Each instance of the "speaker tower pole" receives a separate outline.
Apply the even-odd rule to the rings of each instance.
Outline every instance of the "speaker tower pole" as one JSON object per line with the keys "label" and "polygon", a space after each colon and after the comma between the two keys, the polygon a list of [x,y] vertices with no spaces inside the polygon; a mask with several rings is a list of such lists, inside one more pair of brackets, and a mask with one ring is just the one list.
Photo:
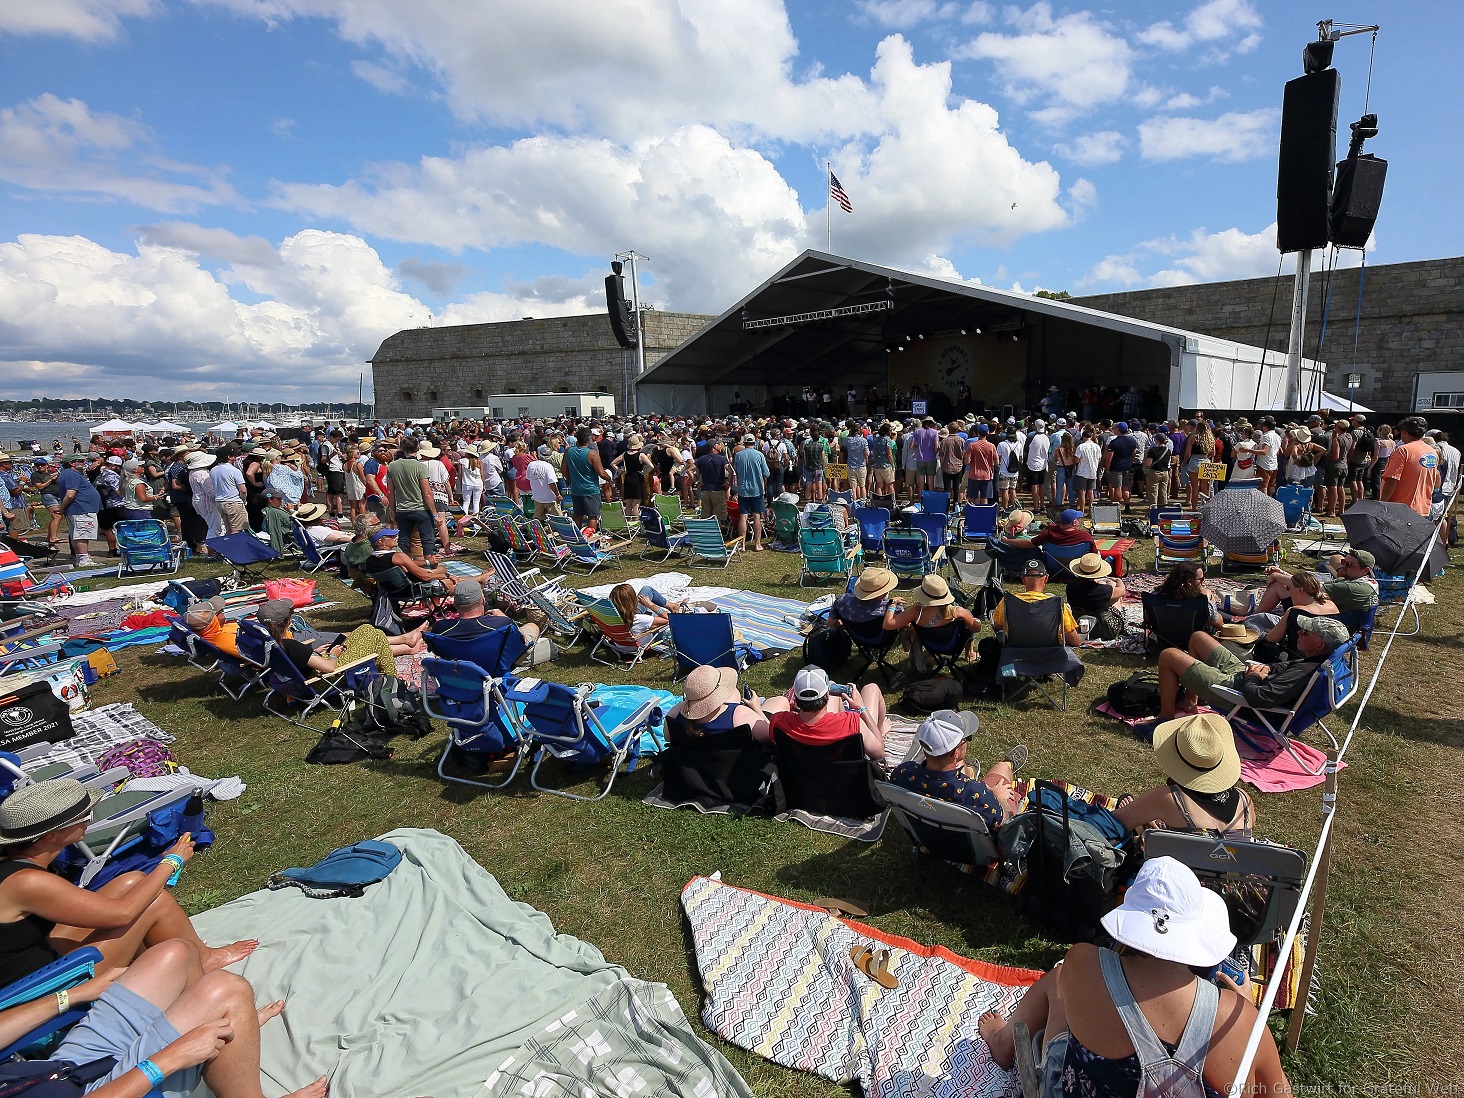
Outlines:
{"label": "speaker tower pole", "polygon": [[1302,411],[1302,364],[1306,315],[1312,254],[1312,249],[1302,249],[1296,253],[1297,262],[1286,364],[1286,411]]}

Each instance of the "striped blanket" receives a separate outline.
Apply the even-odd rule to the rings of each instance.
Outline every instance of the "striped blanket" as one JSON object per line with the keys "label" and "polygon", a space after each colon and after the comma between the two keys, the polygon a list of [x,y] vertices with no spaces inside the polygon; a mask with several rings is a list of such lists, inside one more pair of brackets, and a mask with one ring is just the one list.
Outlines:
{"label": "striped blanket", "polygon": [[809,605],[798,600],[781,598],[751,591],[735,590],[718,596],[711,601],[731,615],[734,628],[747,643],[757,648],[764,656],[789,651],[801,646],[803,642],[801,627]]}
{"label": "striped blanket", "polygon": [[[1017,1093],[1017,1077],[995,1066],[977,1030],[977,1018],[989,1009],[1007,1016],[1040,972],[996,966],[883,933],[860,923],[840,921],[824,910],[729,886],[716,879],[697,877],[684,888],[681,901],[691,929],[697,963],[706,994],[701,1020],[722,1038],[784,1066],[810,1072],[842,1084],[857,1079],[866,1098],[996,1098]],[[890,966],[900,987],[886,991],[856,969],[850,959],[851,949],[862,944],[891,950]]]}

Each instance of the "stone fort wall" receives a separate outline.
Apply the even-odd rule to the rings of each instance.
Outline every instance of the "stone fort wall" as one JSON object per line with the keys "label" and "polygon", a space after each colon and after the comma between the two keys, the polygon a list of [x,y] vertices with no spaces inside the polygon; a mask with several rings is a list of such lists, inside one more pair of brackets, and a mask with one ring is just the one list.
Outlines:
{"label": "stone fort wall", "polygon": [[[1327,363],[1327,390],[1346,399],[1346,374],[1356,372],[1363,376],[1355,399],[1388,415],[1412,412],[1414,377],[1419,371],[1464,370],[1464,257],[1405,263],[1333,271],[1326,332],[1319,327],[1326,303],[1325,274],[1313,271],[1309,286],[1305,355]],[[1075,298],[1075,302],[1092,308],[1282,351],[1286,350],[1292,294],[1292,277],[1266,278],[1124,292]],[[1354,353],[1359,278],[1363,285],[1360,328]]]}

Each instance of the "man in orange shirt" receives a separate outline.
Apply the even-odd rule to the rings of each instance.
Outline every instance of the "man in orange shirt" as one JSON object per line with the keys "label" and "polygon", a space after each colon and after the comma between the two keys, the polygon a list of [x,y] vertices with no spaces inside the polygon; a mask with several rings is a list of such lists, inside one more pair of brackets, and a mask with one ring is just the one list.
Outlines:
{"label": "man in orange shirt", "polygon": [[1404,504],[1425,517],[1430,514],[1434,492],[1440,485],[1439,455],[1437,450],[1423,439],[1428,425],[1422,417],[1413,416],[1405,419],[1399,426],[1401,442],[1394,450],[1383,471],[1379,498],[1383,501]]}

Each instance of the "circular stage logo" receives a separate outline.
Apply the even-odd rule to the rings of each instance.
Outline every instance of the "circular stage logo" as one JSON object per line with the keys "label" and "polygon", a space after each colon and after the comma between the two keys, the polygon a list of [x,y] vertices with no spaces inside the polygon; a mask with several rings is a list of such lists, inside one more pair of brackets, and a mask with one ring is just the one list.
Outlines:
{"label": "circular stage logo", "polygon": [[35,714],[30,708],[23,706],[17,706],[0,712],[0,722],[11,727],[19,727],[29,724],[34,720]]}

